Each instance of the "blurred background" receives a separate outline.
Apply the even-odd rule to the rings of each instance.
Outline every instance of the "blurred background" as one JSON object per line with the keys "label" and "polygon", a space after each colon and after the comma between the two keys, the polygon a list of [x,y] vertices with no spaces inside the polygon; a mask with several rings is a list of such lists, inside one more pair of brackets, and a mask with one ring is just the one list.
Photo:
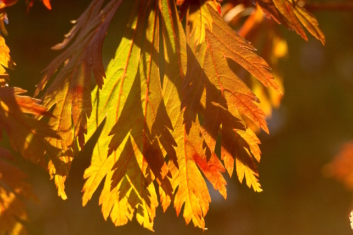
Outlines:
{"label": "blurred background", "polygon": [[[237,178],[227,179],[228,200],[224,200],[219,193],[210,188],[212,200],[206,219],[207,231],[203,232],[190,224],[186,226],[182,215],[176,216],[175,210],[171,206],[165,214],[158,207],[155,222],[155,234],[234,234],[238,235],[313,234],[327,235],[338,234],[352,234],[348,217],[352,206],[352,194],[341,184],[332,179],[324,177],[322,170],[324,165],[330,162],[338,152],[341,145],[353,138],[353,11],[340,12],[316,11],[315,14],[326,37],[326,45],[322,46],[320,42],[308,34],[309,41],[305,42],[300,36],[280,25],[276,26],[287,41],[288,47],[288,55],[280,61],[279,68],[283,72],[285,92],[280,108],[273,110],[272,118],[268,120],[270,135],[260,132],[262,159],[259,165],[260,181],[264,191],[256,194],[244,184],[240,184]],[[84,170],[90,163],[90,153],[93,147],[89,142],[84,151],[74,160],[66,186],[68,199],[63,202],[57,195],[54,182],[50,181],[48,173],[37,166],[18,158],[21,167],[29,176],[28,181],[33,185],[33,189],[40,199],[40,203],[28,203],[28,210],[30,221],[28,225],[29,235],[153,234],[139,226],[135,219],[126,226],[116,227],[109,221],[105,222],[101,214],[98,204],[99,188],[86,207],[82,207],[81,194],[83,183],[82,177]],[[9,71],[11,80],[10,85],[21,87],[29,91],[28,95],[33,95],[34,88],[41,78],[41,72],[59,52],[50,50],[50,47],[60,42],[72,26],[69,21],[77,19],[91,1],[85,0],[51,0],[52,10],[47,10],[40,2],[36,2],[28,14],[24,1],[20,1],[14,6],[7,9],[9,24],[7,28],[9,35],[5,39],[11,51],[11,56],[17,65],[14,71]],[[113,21],[106,40],[114,44],[114,28],[117,22]],[[109,45],[105,45],[105,51],[109,52]],[[104,61],[109,61],[109,55]]]}

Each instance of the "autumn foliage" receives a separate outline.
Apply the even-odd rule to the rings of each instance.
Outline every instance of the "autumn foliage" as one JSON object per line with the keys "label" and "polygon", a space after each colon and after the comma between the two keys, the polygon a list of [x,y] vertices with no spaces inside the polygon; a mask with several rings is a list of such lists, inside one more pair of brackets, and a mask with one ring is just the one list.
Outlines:
{"label": "autumn foliage", "polygon": [[[271,112],[271,108],[279,105],[283,92],[282,80],[276,62],[286,54],[287,46],[271,21],[265,20],[264,15],[298,33],[303,39],[307,40],[305,29],[324,44],[325,38],[315,17],[306,10],[302,1],[292,0],[256,0],[254,5],[247,3],[254,10],[237,33],[231,26],[239,16],[230,12],[237,4],[231,1],[223,5],[214,0],[137,0],[133,1],[113,0],[92,0],[63,41],[51,48],[62,51],[46,68],[34,94],[37,99],[22,95],[27,91],[6,86],[7,77],[6,68],[13,69],[14,65],[3,37],[0,38],[1,47],[0,56],[0,127],[8,136],[13,150],[20,152],[23,157],[47,169],[57,188],[59,197],[66,200],[65,183],[72,162],[98,128],[103,127],[92,154],[91,165],[85,170],[82,204],[86,205],[103,181],[104,186],[100,194],[99,200],[105,220],[109,217],[116,226],[124,225],[134,218],[144,227],[152,231],[156,208],[160,205],[164,211],[172,204],[178,214],[182,213],[187,225],[191,220],[195,226],[205,230],[205,220],[211,199],[205,179],[226,199],[227,193],[224,174],[234,175],[257,193],[262,191],[256,164],[261,160],[260,141],[255,133],[261,129],[269,133],[266,118]],[[0,234],[26,234],[25,229],[19,220],[28,219],[21,199],[35,199],[28,184],[24,182],[25,174],[11,164],[11,154],[9,150],[0,148],[0,214],[4,214],[5,222],[0,221]],[[102,61],[102,48],[107,31],[115,14],[125,25],[123,36],[114,57],[106,68]],[[4,25],[7,19],[5,8],[18,1],[4,1],[0,3],[2,33],[7,34]],[[257,54],[254,46],[243,37],[255,41],[262,37],[265,47]],[[246,76],[240,78],[237,74],[240,70],[247,71]],[[129,9],[128,17],[120,13],[121,9]],[[50,0],[42,3],[51,10]],[[27,1],[28,7],[33,6],[33,1]],[[259,32],[264,29],[271,33],[265,34]]]}

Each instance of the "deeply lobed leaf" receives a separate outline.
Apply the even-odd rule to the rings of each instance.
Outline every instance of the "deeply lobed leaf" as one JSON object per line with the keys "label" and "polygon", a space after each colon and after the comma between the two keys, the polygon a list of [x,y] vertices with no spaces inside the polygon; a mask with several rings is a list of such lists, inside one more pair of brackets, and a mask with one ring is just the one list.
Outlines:
{"label": "deeply lobed leaf", "polygon": [[298,0],[256,0],[257,4],[262,8],[268,17],[272,17],[276,22],[284,24],[288,28],[297,32],[303,39],[307,41],[308,39],[302,25],[315,37],[323,43],[321,44],[325,44],[325,37],[319,26],[317,19],[301,5]]}
{"label": "deeply lobed leaf", "polygon": [[[86,170],[84,176],[86,182],[83,188],[83,206],[89,201],[100,183],[105,178],[104,188],[101,193],[99,202],[105,219],[110,216],[115,225],[123,225],[132,219],[134,212],[139,223],[148,229],[153,230],[153,221],[158,203],[154,180],[158,184],[161,203],[165,211],[173,200],[178,215],[184,204],[184,218],[188,224],[192,219],[195,226],[205,229],[204,217],[207,213],[211,199],[202,173],[226,199],[226,183],[222,174],[226,169],[232,174],[235,158],[237,162],[237,172],[240,182],[245,176],[247,185],[257,191],[262,191],[257,179],[258,175],[252,156],[260,161],[259,139],[246,127],[241,115],[245,115],[268,132],[263,112],[256,105],[257,99],[241,80],[227,66],[227,57],[241,65],[266,85],[278,90],[276,85],[265,61],[252,52],[253,47],[229,28],[221,19],[214,3],[199,2],[195,5],[189,4],[187,11],[187,39],[178,17],[174,0],[145,1],[141,0],[129,3],[133,5],[127,29],[113,59],[107,69],[105,82],[101,90],[97,88],[92,92],[94,109],[88,123],[88,139],[105,120],[104,126],[93,153],[91,166]],[[214,152],[215,143],[219,133],[224,140],[222,147],[222,158],[226,164],[225,168]],[[199,112],[205,117],[201,127],[197,117]],[[203,14],[210,19],[198,21],[194,18]],[[165,65],[163,73],[158,69]],[[196,12],[201,10],[206,13]]]}
{"label": "deeply lobed leaf", "polygon": [[[64,52],[51,62],[44,71],[45,73],[36,90],[35,95],[39,94],[60,67],[63,66],[57,73],[54,81],[45,92],[42,98],[44,100],[43,105],[49,109],[55,106],[53,113],[53,117],[49,119],[49,123],[59,134],[62,140],[49,140],[52,145],[65,150],[65,155],[61,159],[70,165],[74,155],[73,150],[75,146],[75,140],[77,137],[80,148],[83,148],[85,143],[84,133],[87,133],[87,117],[90,117],[92,111],[91,96],[91,73],[93,73],[96,83],[100,87],[102,87],[105,74],[102,59],[102,46],[107,30],[112,18],[123,0],[116,0],[110,1],[102,10],[103,0],[94,0],[88,8],[76,22],[76,24],[68,34],[63,42],[53,47],[55,49],[60,49],[67,48]],[[64,184],[66,176],[55,176],[55,181],[59,190],[58,193],[63,199],[67,198],[64,188]],[[54,175],[56,170],[50,166],[50,170]]]}
{"label": "deeply lobed leaf", "polygon": [[[99,140],[95,148],[91,166],[87,169],[84,176],[87,180],[84,186],[83,204],[86,204],[101,181],[105,176],[105,187],[99,199],[105,219],[111,214],[111,218],[116,225],[122,225],[126,223],[128,218],[132,220],[132,215],[135,210],[138,222],[148,229],[152,230],[155,209],[158,204],[156,193],[152,181],[156,176],[158,182],[162,185],[168,170],[163,157],[161,146],[172,156],[175,152],[170,141],[174,141],[168,130],[168,118],[161,97],[161,89],[158,77],[159,73],[157,64],[158,57],[159,15],[155,13],[158,9],[158,2],[135,1],[128,24],[132,28],[128,28],[114,58],[110,63],[107,70],[107,79],[101,91],[95,90],[94,106],[98,112],[90,118],[88,135],[94,132],[95,128],[106,118],[106,122]],[[119,212],[119,217],[115,212],[121,205],[121,200],[128,203],[125,211]],[[103,198],[110,198],[108,201]],[[105,146],[109,146],[108,150]]]}
{"label": "deeply lobed leaf", "polygon": [[[205,229],[205,218],[211,200],[203,174],[215,188],[226,198],[226,182],[222,174],[226,169],[231,176],[235,165],[238,178],[256,191],[261,191],[255,161],[260,161],[259,139],[248,127],[245,119],[249,119],[259,127],[268,132],[265,115],[258,105],[259,100],[230,67],[228,63],[232,59],[255,77],[264,85],[280,92],[279,86],[274,82],[267,63],[254,53],[255,48],[225,24],[219,14],[219,5],[213,1],[181,1],[187,21],[185,31],[180,21],[174,0],[147,0],[124,1],[131,9],[125,32],[118,48],[105,73],[101,61],[101,50],[104,37],[111,20],[123,1],[113,0],[103,7],[103,0],[94,0],[64,41],[54,48],[68,48],[47,67],[45,76],[39,86],[37,93],[42,89],[58,68],[64,64],[57,74],[56,78],[44,95],[44,103],[47,108],[55,106],[50,123],[63,140],[51,139],[52,145],[62,148],[67,152],[60,158],[67,163],[72,161],[74,142],[76,137],[82,149],[86,138],[90,138],[100,125],[104,126],[93,152],[91,164],[84,174],[86,181],[83,188],[83,204],[85,206],[104,179],[104,185],[99,200],[104,218],[110,217],[115,225],[124,225],[136,215],[137,222],[153,231],[153,222],[158,201],[155,185],[159,187],[160,203],[165,211],[172,201],[178,215],[184,205],[183,216],[188,224],[192,219],[195,226]],[[65,198],[64,184],[65,176],[55,176],[60,195]],[[221,155],[224,165],[215,153],[216,140],[222,137]],[[89,84],[92,72],[97,85],[91,94]]]}
{"label": "deeply lobed leaf", "polygon": [[38,104],[39,100],[26,96],[19,95],[27,91],[17,88],[4,87],[0,89],[0,131],[4,130],[7,134],[13,149],[19,151],[23,157],[28,159],[46,168],[48,164],[47,157],[49,158],[57,174],[63,175],[67,174],[67,167],[61,160],[62,150],[51,145],[48,142],[45,138],[60,139],[60,136],[45,123],[37,120],[32,117],[24,114],[45,115],[50,115],[46,108]]}

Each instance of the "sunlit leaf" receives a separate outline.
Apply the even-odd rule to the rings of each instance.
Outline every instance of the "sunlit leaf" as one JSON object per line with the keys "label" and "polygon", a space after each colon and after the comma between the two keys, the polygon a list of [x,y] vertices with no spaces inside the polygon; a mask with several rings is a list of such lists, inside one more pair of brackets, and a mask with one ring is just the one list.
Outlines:
{"label": "sunlit leaf", "polygon": [[[283,77],[279,67],[279,60],[286,57],[288,53],[287,42],[281,35],[276,24],[274,22],[265,20],[263,13],[259,7],[250,15],[240,29],[238,34],[252,42],[253,45],[258,46],[258,54],[266,60],[270,65],[272,69],[272,73],[276,82],[279,86],[283,94],[284,91],[283,84]],[[249,76],[244,78],[243,79],[250,88],[259,99],[261,101],[258,105],[264,112],[267,118],[271,116],[273,108],[278,108],[284,95],[271,89],[267,89],[253,76]],[[247,124],[254,129],[250,123]]]}
{"label": "sunlit leaf", "polygon": [[318,22],[315,17],[302,6],[299,3],[301,2],[298,0],[255,0],[269,17],[271,17],[279,23],[283,24],[288,28],[297,32],[303,39],[307,41],[308,39],[302,25],[315,37],[323,43],[321,44],[325,44],[325,37],[323,33],[319,27]]}
{"label": "sunlit leaf", "polygon": [[[66,154],[61,159],[70,165],[74,155],[73,150],[75,143],[75,138],[77,138],[80,147],[83,148],[85,141],[84,135],[87,131],[87,119],[91,114],[92,110],[91,97],[91,73],[93,73],[96,82],[99,87],[102,87],[105,74],[102,59],[102,46],[110,21],[123,0],[116,0],[110,1],[102,10],[103,0],[94,0],[87,9],[76,22],[76,24],[70,32],[66,35],[66,39],[60,44],[56,45],[53,49],[59,49],[66,48],[64,52],[51,62],[45,70],[45,74],[38,86],[35,95],[38,95],[41,90],[45,87],[50,78],[56,75],[55,79],[50,86],[45,92],[42,98],[44,100],[43,105],[49,109],[55,106],[53,113],[54,117],[49,119],[49,123],[56,132],[60,135],[61,139],[51,139],[50,142],[53,146],[64,149]],[[64,183],[67,176],[56,176],[55,179],[56,184],[59,189],[59,194],[64,200],[67,197],[64,190]],[[63,66],[57,73],[55,72],[62,66]],[[49,171],[54,171],[51,167]]]}
{"label": "sunlit leaf", "polygon": [[0,89],[0,129],[5,131],[7,134],[13,149],[19,151],[23,157],[28,159],[46,168],[48,163],[47,160],[47,156],[49,158],[56,170],[56,174],[64,175],[67,174],[67,167],[60,159],[62,154],[62,150],[51,145],[48,142],[45,138],[60,139],[60,136],[45,123],[37,120],[25,114],[44,115],[50,115],[46,108],[37,103],[40,101],[27,96],[21,96],[20,94],[27,92],[19,88],[13,88],[5,87]]}
{"label": "sunlit leaf", "polygon": [[4,38],[0,36],[0,49],[1,47],[0,54],[0,84],[1,86],[5,86],[7,83],[9,79],[9,76],[6,71],[5,68],[13,69],[15,65],[14,61],[12,61],[12,60],[9,53],[10,53],[10,49],[8,47],[5,43],[5,39]]}

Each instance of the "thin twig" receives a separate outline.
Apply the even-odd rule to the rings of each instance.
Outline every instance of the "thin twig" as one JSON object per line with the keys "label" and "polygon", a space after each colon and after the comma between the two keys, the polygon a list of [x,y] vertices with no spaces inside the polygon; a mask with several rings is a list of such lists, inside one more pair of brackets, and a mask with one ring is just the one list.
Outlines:
{"label": "thin twig", "polygon": [[353,3],[306,3],[305,6],[306,9],[310,11],[353,11]]}

